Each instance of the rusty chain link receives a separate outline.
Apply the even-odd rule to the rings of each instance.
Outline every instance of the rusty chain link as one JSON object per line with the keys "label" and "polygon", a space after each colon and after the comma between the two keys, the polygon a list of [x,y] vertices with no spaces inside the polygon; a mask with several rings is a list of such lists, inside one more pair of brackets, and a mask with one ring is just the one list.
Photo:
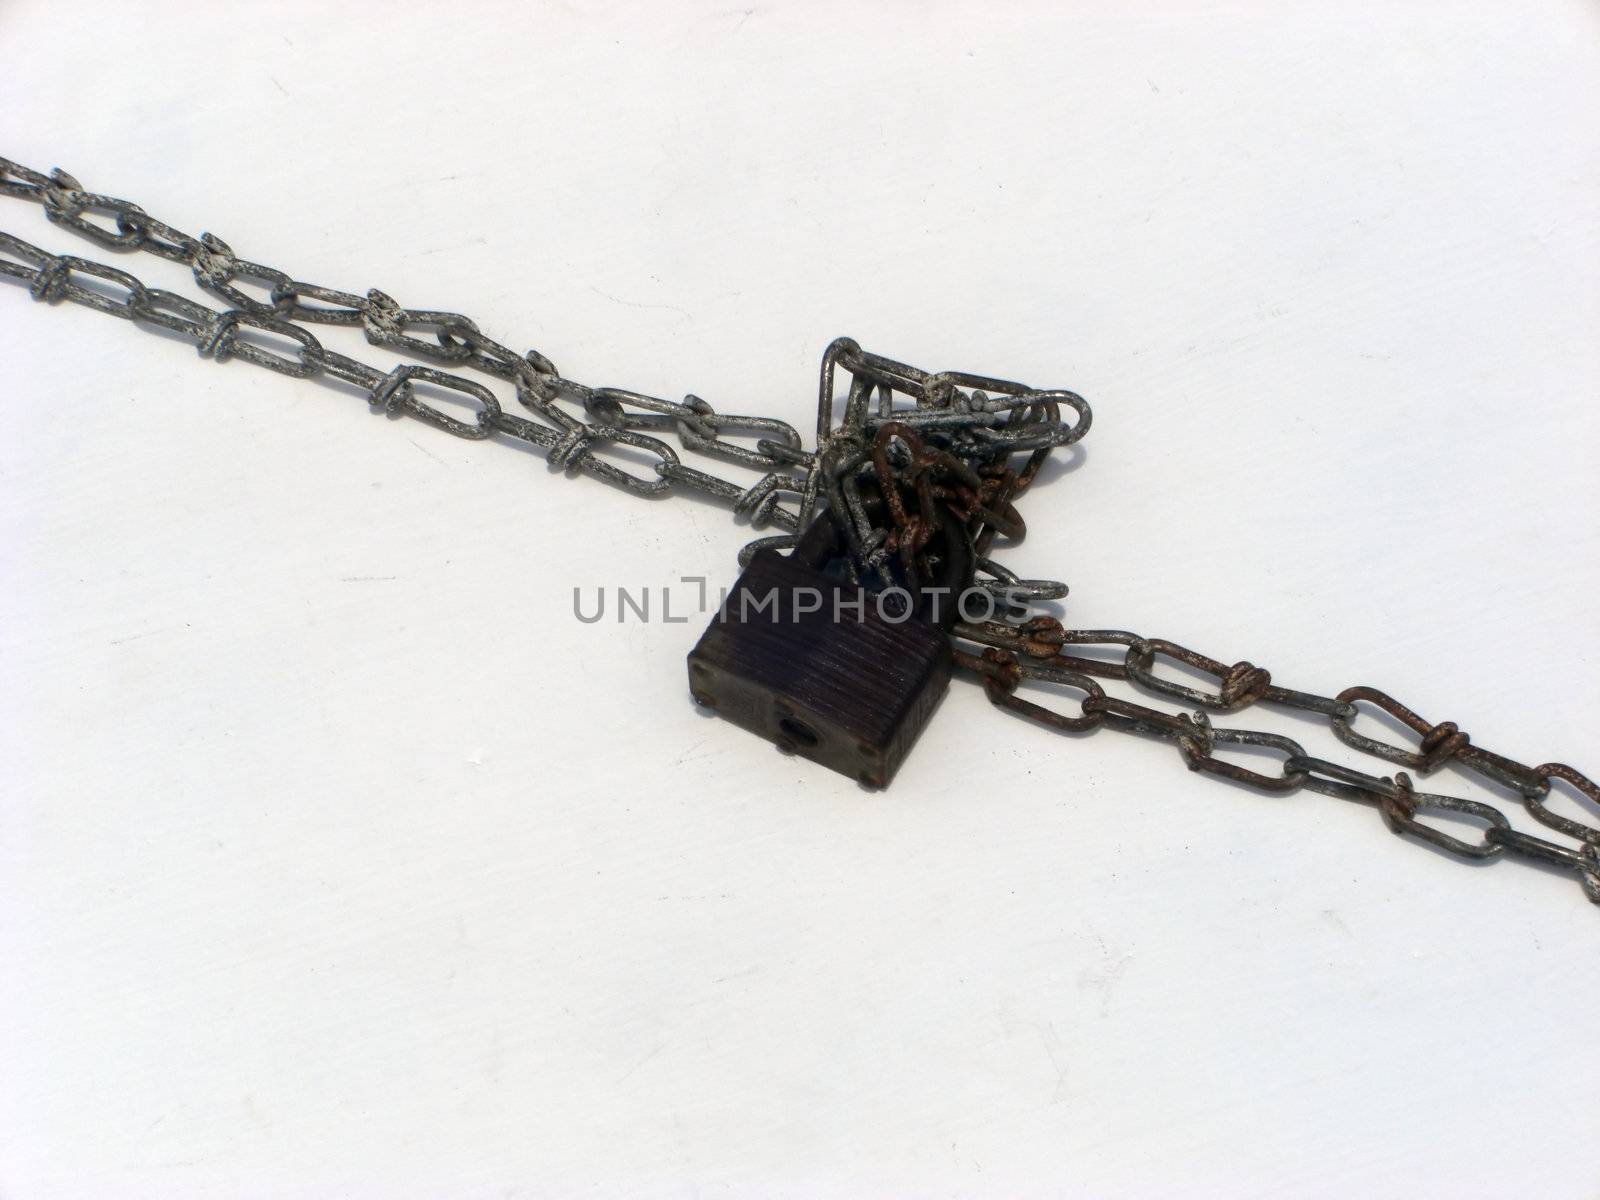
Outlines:
{"label": "rusty chain link", "polygon": [[[1571,766],[1551,762],[1533,767],[1476,746],[1454,722],[1432,723],[1377,689],[1355,686],[1330,697],[1275,685],[1269,672],[1245,660],[1230,665],[1170,642],[1124,631],[1067,629],[1054,617],[1036,617],[1019,626],[999,622],[961,623],[953,631],[959,640],[985,647],[980,653],[957,649],[957,665],[979,676],[992,703],[1065,733],[1089,733],[1103,726],[1172,742],[1190,769],[1280,795],[1303,789],[1376,806],[1387,827],[1464,859],[1479,860],[1510,856],[1573,873],[1591,901],[1600,906],[1600,827],[1551,812],[1546,802],[1558,780],[1590,805],[1600,821],[1600,785]],[[1533,820],[1578,842],[1570,846],[1515,829],[1503,810],[1482,801],[1418,791],[1406,770],[1382,777],[1310,755],[1295,740],[1274,733],[1213,726],[1206,710],[1232,714],[1259,703],[1325,717],[1338,739],[1357,750],[1428,776],[1453,762],[1516,797]],[[1361,703],[1370,705],[1418,735],[1415,749],[1378,740],[1353,729]],[[1097,679],[1128,683],[1148,693],[1198,705],[1194,712],[1169,712],[1108,695]],[[1058,711],[1018,693],[1028,683],[1072,688],[1084,694],[1076,713]],[[1418,818],[1428,812],[1453,814],[1482,823],[1479,839],[1470,841]],[[1217,681],[1210,691],[1158,676],[1155,664],[1164,657]],[[1266,774],[1218,755],[1227,746],[1275,753],[1277,770]],[[1097,647],[1121,652],[1097,658],[1069,651]]]}
{"label": "rusty chain link", "polygon": [[[89,191],[60,169],[46,174],[0,158],[0,193],[36,202],[50,221],[113,251],[148,253],[189,268],[198,287],[228,305],[221,310],[146,284],[132,274],[86,258],[52,253],[0,232],[0,275],[21,281],[37,301],[73,303],[179,335],[216,362],[234,359],[299,379],[322,377],[356,387],[379,412],[410,415],[463,438],[507,437],[541,447],[552,465],[653,497],[680,486],[722,500],[753,526],[784,530],[744,547],[741,562],[761,547],[790,548],[821,509],[834,514],[851,548],[851,573],[860,581],[915,569],[941,509],[965,524],[975,552],[974,581],[1010,603],[1061,598],[1067,587],[1051,580],[1023,580],[987,556],[994,537],[1020,538],[1024,527],[1014,505],[1051,450],[1073,444],[1087,433],[1092,413],[1080,396],[964,373],[930,373],[866,352],[848,338],[830,344],[821,367],[815,449],[807,450],[794,427],[774,418],[721,414],[693,394],[680,402],[569,380],[537,349],[519,353],[485,335],[464,314],[404,307],[377,289],[358,294],[298,281],[285,272],[241,258],[209,232],[194,237],[156,219],[131,202]],[[1517,858],[1575,874],[1589,900],[1600,905],[1600,827],[1551,812],[1546,802],[1558,781],[1600,811],[1600,785],[1563,762],[1531,766],[1476,746],[1453,722],[1431,723],[1383,692],[1358,686],[1331,697],[1283,688],[1252,662],[1225,663],[1167,641],[1114,630],[1070,630],[1050,616],[1022,622],[960,622],[953,629],[956,665],[980,677],[993,703],[1062,732],[1088,733],[1105,726],[1174,743],[1189,769],[1277,794],[1306,790],[1375,806],[1389,828],[1465,859]],[[1344,744],[1407,769],[1383,777],[1312,756],[1288,736],[1213,726],[1205,710],[1233,713],[1258,703],[1322,716]],[[1570,846],[1517,830],[1502,809],[1485,802],[1417,791],[1408,770],[1426,776],[1453,762],[1515,796],[1533,820],[1576,841]],[[307,326],[356,327],[370,344],[453,369],[412,363],[384,370],[327,348]],[[1352,728],[1364,703],[1418,735],[1415,749],[1387,743]],[[747,485],[689,466],[659,434],[671,435],[683,450],[761,472]],[[1073,688],[1084,695],[1074,715],[1020,696],[1025,683]],[[1199,710],[1171,712],[1107,694],[1097,679],[1123,683]],[[465,368],[509,384],[532,419],[506,412],[489,386],[456,372]],[[1432,812],[1479,821],[1483,832],[1471,842],[1419,818]],[[1276,769],[1267,774],[1218,755],[1228,747],[1276,755]],[[890,512],[871,515],[859,490],[864,472],[878,475]],[[600,457],[608,447],[624,447],[654,460],[646,476]],[[1212,678],[1209,690],[1160,676],[1162,658]],[[850,375],[843,417],[834,425],[836,375]],[[1068,653],[1069,647],[1120,649],[1120,659]]]}

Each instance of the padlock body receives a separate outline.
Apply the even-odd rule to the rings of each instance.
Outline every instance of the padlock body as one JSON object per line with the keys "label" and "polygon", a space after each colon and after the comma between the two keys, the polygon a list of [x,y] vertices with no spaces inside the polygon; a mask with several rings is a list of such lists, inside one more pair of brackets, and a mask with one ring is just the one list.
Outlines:
{"label": "padlock body", "polygon": [[948,636],[936,625],[915,615],[896,620],[892,604],[887,617],[876,593],[862,591],[805,562],[767,550],[755,554],[688,659],[691,689],[697,701],[734,723],[780,746],[874,787],[887,786],[945,693],[953,670]]}

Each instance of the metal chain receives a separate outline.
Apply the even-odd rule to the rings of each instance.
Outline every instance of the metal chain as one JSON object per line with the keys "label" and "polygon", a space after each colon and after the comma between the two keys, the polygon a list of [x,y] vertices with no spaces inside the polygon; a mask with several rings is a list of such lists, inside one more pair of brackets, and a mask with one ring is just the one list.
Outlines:
{"label": "metal chain", "polygon": [[[0,158],[0,193],[36,202],[51,222],[118,253],[145,252],[189,268],[198,287],[228,305],[221,310],[146,284],[126,271],[76,256],[55,255],[8,233],[0,233],[0,274],[21,281],[40,302],[68,301],[193,340],[200,355],[219,362],[234,359],[297,378],[323,377],[361,388],[375,410],[416,417],[462,438],[481,439],[498,435],[539,446],[553,466],[594,476],[638,494],[658,497],[677,486],[726,501],[755,527],[774,526],[787,532],[746,546],[741,561],[763,546],[788,547],[816,514],[819,498],[842,498],[884,426],[911,428],[990,482],[984,496],[991,501],[1021,492],[1048,451],[1078,441],[1088,430],[1092,414],[1080,396],[960,373],[929,373],[865,352],[849,338],[836,340],[823,358],[816,449],[807,451],[793,426],[773,418],[721,414],[693,394],[678,402],[617,388],[588,386],[562,376],[549,358],[535,349],[520,354],[487,336],[462,313],[406,307],[376,288],[363,295],[299,281],[284,271],[238,257],[225,241],[207,232],[195,237],[153,217],[131,201],[85,190],[74,177],[58,169],[46,174]],[[306,325],[358,327],[370,344],[452,368],[410,364],[384,371],[326,347]],[[880,573],[895,530],[856,522],[857,573]],[[763,472],[755,482],[744,485],[687,464],[657,433],[673,435],[684,450]],[[985,558],[979,564],[993,588],[1035,596],[1063,596],[1066,586],[1052,581],[1020,581]],[[505,412],[489,387],[458,372],[465,368],[508,382],[533,419]],[[654,457],[650,474],[640,475],[600,456],[612,446]],[[833,427],[835,373],[852,375],[845,420]],[[985,507],[979,506],[972,531],[986,549]],[[1032,455],[1020,473],[1006,466],[1016,452]]]}
{"label": "metal chain", "polygon": [[[66,301],[178,334],[215,362],[235,359],[297,378],[323,377],[360,388],[375,410],[410,415],[464,438],[503,436],[540,446],[554,466],[594,476],[638,494],[656,497],[678,486],[729,502],[737,516],[786,531],[746,546],[741,562],[761,547],[790,548],[821,509],[842,525],[857,578],[886,577],[896,559],[909,564],[930,535],[932,506],[943,506],[965,522],[976,552],[975,582],[1010,601],[1061,598],[1068,589],[1057,581],[1020,579],[986,555],[996,534],[1016,541],[1025,529],[1013,505],[1051,450],[1077,442],[1088,431],[1092,412],[1080,396],[964,373],[930,373],[866,352],[847,338],[829,346],[821,368],[815,449],[807,450],[794,427],[773,418],[721,414],[693,394],[680,402],[567,380],[540,351],[514,352],[459,313],[405,307],[375,288],[361,295],[298,281],[282,271],[240,258],[214,235],[189,236],[125,200],[87,191],[60,169],[46,175],[0,158],[0,193],[37,202],[49,220],[111,250],[148,253],[188,267],[199,287],[228,306],[220,309],[145,284],[128,272],[80,257],[52,253],[0,232],[0,275],[20,280],[40,302]],[[1600,905],[1600,827],[1552,813],[1546,802],[1558,780],[1600,811],[1600,785],[1567,764],[1530,766],[1477,746],[1452,722],[1432,724],[1376,688],[1355,687],[1332,697],[1282,688],[1251,662],[1227,664],[1166,641],[1120,631],[1066,629],[1053,617],[1036,617],[1019,625],[995,621],[955,625],[956,664],[981,678],[993,703],[1062,732],[1085,733],[1107,727],[1172,742],[1190,769],[1278,794],[1304,789],[1375,806],[1390,829],[1471,861],[1510,856],[1575,874],[1589,899]],[[1213,726],[1204,710],[1235,712],[1257,702],[1324,716],[1336,736],[1357,750],[1427,776],[1452,761],[1514,795],[1537,822],[1576,841],[1573,847],[1517,830],[1503,810],[1486,802],[1417,791],[1406,770],[1383,777],[1308,755],[1298,742],[1278,734]],[[533,419],[506,413],[489,387],[464,375],[417,363],[382,370],[325,347],[306,325],[358,327],[373,346],[509,382]],[[1415,749],[1370,738],[1351,727],[1366,702],[1418,735]],[[762,472],[754,483],[743,484],[691,467],[657,433],[670,434],[684,450]],[[1059,712],[1017,694],[1024,682],[1073,688],[1084,694],[1077,715]],[[1106,694],[1097,677],[1200,706],[1200,712],[1169,712]],[[1470,842],[1418,818],[1433,811],[1481,821],[1482,834]],[[1218,756],[1227,746],[1277,755],[1277,770],[1269,775]],[[640,475],[599,456],[612,446],[653,456],[652,475]],[[1163,657],[1216,680],[1207,691],[1156,674]],[[860,496],[860,480],[876,473],[890,512],[874,521]],[[1120,647],[1120,660],[1065,653],[1068,647]],[[834,425],[837,375],[850,375],[843,418]],[[453,414],[418,392],[444,396],[465,409]],[[902,491],[918,497],[920,512],[905,507]]]}
{"label": "metal chain", "polygon": [[[957,665],[981,677],[991,702],[1064,733],[1087,733],[1106,727],[1175,743],[1189,769],[1273,793],[1285,794],[1304,789],[1375,806],[1391,831],[1418,839],[1464,860],[1488,860],[1506,855],[1575,874],[1589,900],[1600,906],[1600,827],[1559,815],[1546,806],[1555,782],[1563,783],[1600,812],[1600,785],[1568,764],[1551,762],[1532,767],[1478,746],[1453,722],[1431,723],[1385,693],[1369,687],[1351,687],[1332,697],[1280,687],[1268,671],[1247,661],[1228,664],[1176,644],[1123,631],[1066,629],[1053,617],[1036,617],[1019,627],[996,622],[957,624],[955,637],[985,647],[980,653],[957,649]],[[1418,791],[1406,770],[1382,777],[1308,754],[1298,742],[1276,733],[1213,726],[1205,710],[1232,713],[1259,703],[1326,717],[1334,734],[1352,748],[1426,776],[1453,762],[1516,797],[1534,820],[1577,841],[1575,847],[1519,831],[1500,808],[1482,801]],[[1353,728],[1361,703],[1370,705],[1418,735],[1416,749],[1381,741]],[[1196,712],[1170,712],[1108,695],[1096,679],[1129,683],[1150,693],[1200,706]],[[1072,688],[1084,694],[1076,715],[1054,710],[1017,693],[1027,683]],[[1471,842],[1418,818],[1428,812],[1453,814],[1482,823],[1481,835]],[[1228,747],[1267,752],[1278,759],[1275,772],[1264,773],[1219,756]],[[1215,679],[1215,686],[1204,690],[1157,674],[1163,658]],[[1121,653],[1105,659],[1066,652],[1068,648],[1114,648]]]}

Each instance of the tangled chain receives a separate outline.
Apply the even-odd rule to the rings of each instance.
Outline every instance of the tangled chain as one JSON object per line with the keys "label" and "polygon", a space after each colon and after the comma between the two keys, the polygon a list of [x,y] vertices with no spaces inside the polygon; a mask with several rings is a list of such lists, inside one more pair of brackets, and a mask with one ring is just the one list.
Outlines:
{"label": "tangled chain", "polygon": [[[730,503],[737,516],[785,531],[745,546],[741,562],[761,547],[790,548],[821,511],[845,534],[850,575],[864,583],[916,568],[943,511],[962,521],[975,551],[972,581],[1011,601],[1059,599],[1067,589],[1056,581],[1022,580],[986,556],[993,537],[1020,538],[1025,528],[1012,503],[1030,484],[1049,452],[1083,438],[1092,416],[1082,397],[964,373],[930,373],[866,352],[848,338],[830,344],[821,367],[815,449],[807,450],[795,428],[778,419],[721,414],[692,394],[680,402],[569,380],[536,349],[520,354],[486,336],[463,314],[405,307],[378,289],[360,295],[298,281],[282,271],[240,258],[219,237],[183,233],[127,201],[88,191],[60,169],[46,175],[0,158],[0,193],[35,201],[49,220],[111,250],[148,253],[189,267],[199,288],[228,305],[220,309],[145,284],[128,272],[81,257],[54,254],[0,232],[0,275],[21,281],[40,302],[67,301],[177,334],[215,362],[236,359],[296,378],[320,377],[359,388],[377,411],[413,416],[463,438],[514,438],[543,448],[551,464],[652,497],[683,487]],[[1510,856],[1575,874],[1589,899],[1600,905],[1600,826],[1560,816],[1545,804],[1558,780],[1600,812],[1600,784],[1561,762],[1531,767],[1477,746],[1452,721],[1433,725],[1380,690],[1357,686],[1332,697],[1285,689],[1249,661],[1228,665],[1170,642],[1119,631],[1066,629],[1052,616],[1021,622],[960,623],[953,629],[957,665],[981,678],[993,703],[1065,733],[1086,733],[1104,726],[1173,742],[1191,769],[1271,792],[1311,791],[1375,805],[1390,829],[1470,861]],[[1214,727],[1204,710],[1235,712],[1257,702],[1322,715],[1342,742],[1356,749],[1426,776],[1452,761],[1516,796],[1535,821],[1576,841],[1570,846],[1521,831],[1492,803],[1418,791],[1406,770],[1383,777],[1308,755],[1296,741],[1273,733]],[[530,418],[505,412],[489,387],[464,375],[414,363],[382,370],[325,347],[306,325],[358,327],[371,345],[511,383]],[[1416,749],[1379,741],[1352,728],[1364,702],[1418,735]],[[657,433],[673,434],[681,449],[762,472],[747,485],[689,466]],[[1201,712],[1169,712],[1106,694],[1098,677],[1199,706]],[[1070,687],[1084,694],[1077,714],[1062,713],[1017,694],[1025,683]],[[1481,822],[1481,837],[1470,842],[1418,818],[1433,811]],[[1215,679],[1213,690],[1202,690],[1156,674],[1162,657]],[[1263,773],[1218,756],[1226,747],[1277,755],[1276,772]],[[648,475],[601,456],[619,447],[655,459]],[[861,490],[875,478],[888,512],[872,515]],[[837,373],[850,375],[843,417],[834,425]],[[1068,654],[1066,648],[1121,648],[1121,659]]]}

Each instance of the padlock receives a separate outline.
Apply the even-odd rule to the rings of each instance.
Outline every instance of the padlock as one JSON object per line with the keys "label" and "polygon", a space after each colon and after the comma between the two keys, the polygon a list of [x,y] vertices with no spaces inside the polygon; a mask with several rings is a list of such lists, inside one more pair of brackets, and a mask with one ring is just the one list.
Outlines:
{"label": "padlock", "polygon": [[754,555],[688,659],[691,692],[696,702],[737,725],[775,743],[783,751],[806,757],[874,788],[887,786],[946,692],[952,674],[952,655],[946,628],[956,607],[954,588],[970,579],[971,547],[962,525],[950,518],[941,532],[946,540],[940,589],[914,595],[902,589],[866,590],[840,577],[838,537],[831,517],[823,515],[806,532],[789,556],[765,548]]}

